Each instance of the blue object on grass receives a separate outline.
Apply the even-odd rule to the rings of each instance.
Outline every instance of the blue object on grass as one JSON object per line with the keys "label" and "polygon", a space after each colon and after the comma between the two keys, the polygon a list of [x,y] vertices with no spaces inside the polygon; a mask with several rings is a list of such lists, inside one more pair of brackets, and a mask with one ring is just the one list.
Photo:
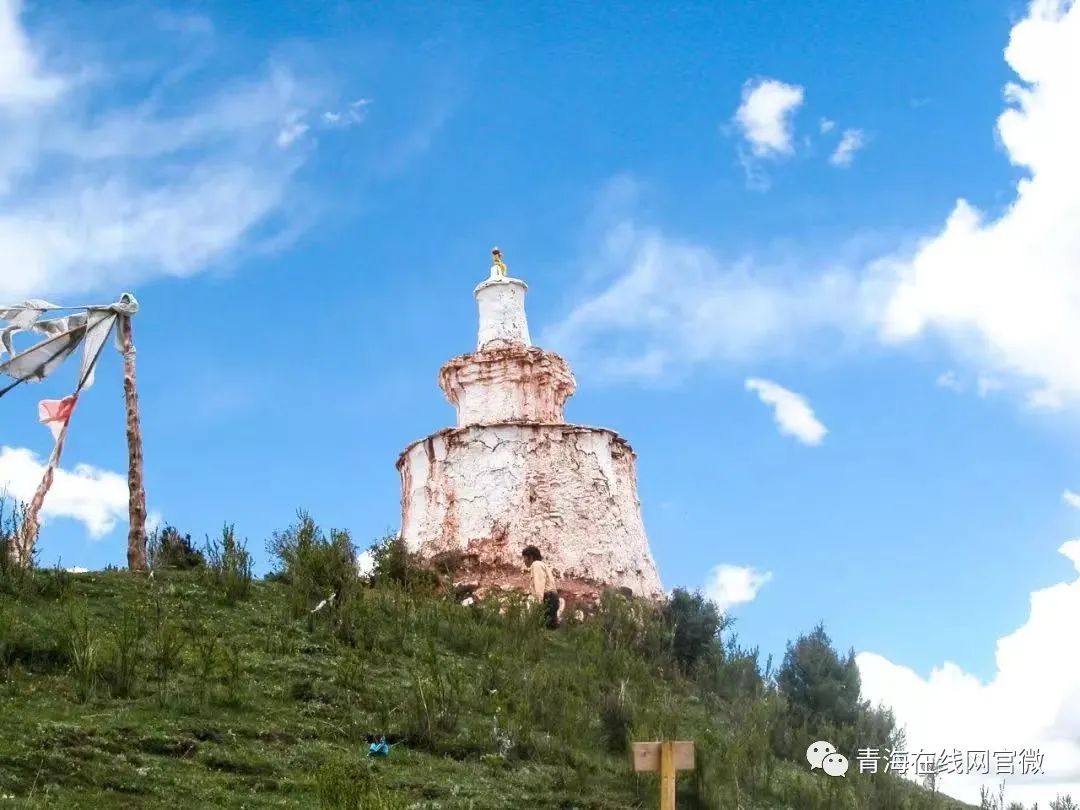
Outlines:
{"label": "blue object on grass", "polygon": [[369,749],[369,756],[388,756],[390,753],[390,747],[386,742],[384,736],[379,742],[370,744]]}

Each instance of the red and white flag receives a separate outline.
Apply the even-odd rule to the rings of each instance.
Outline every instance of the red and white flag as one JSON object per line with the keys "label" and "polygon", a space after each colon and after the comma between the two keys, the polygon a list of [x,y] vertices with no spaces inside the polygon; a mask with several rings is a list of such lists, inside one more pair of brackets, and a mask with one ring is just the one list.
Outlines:
{"label": "red and white flag", "polygon": [[59,439],[61,431],[66,427],[72,415],[77,399],[77,394],[73,394],[59,400],[44,400],[39,402],[38,409],[39,421],[50,429],[55,441]]}

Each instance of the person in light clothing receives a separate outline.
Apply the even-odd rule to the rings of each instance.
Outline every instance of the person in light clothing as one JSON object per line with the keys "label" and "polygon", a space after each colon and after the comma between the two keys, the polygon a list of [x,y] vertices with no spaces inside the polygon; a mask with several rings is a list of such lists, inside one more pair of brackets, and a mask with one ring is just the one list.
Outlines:
{"label": "person in light clothing", "polygon": [[529,545],[522,550],[522,557],[530,576],[530,593],[538,602],[542,603],[545,612],[546,624],[547,628],[556,628],[558,624],[559,598],[556,587],[555,575],[550,565],[543,561],[541,552],[535,545]]}

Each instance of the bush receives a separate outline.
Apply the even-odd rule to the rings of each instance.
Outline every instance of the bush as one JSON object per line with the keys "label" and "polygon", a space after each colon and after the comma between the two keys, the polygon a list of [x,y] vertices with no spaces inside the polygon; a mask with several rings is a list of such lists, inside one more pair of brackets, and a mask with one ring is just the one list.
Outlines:
{"label": "bush", "polygon": [[[370,553],[372,557],[372,583],[377,584],[395,583],[413,591],[431,591],[439,580],[435,572],[427,566],[419,555],[409,551],[405,541],[395,534],[391,534],[382,538],[370,547]],[[447,575],[452,576],[453,572],[460,563],[460,558],[451,553],[442,556],[443,566]]]}
{"label": "bush", "polygon": [[700,659],[708,652],[715,649],[719,642],[719,635],[731,623],[720,612],[715,604],[698,592],[692,593],[676,587],[664,608],[664,618],[672,633],[672,646],[674,655],[684,672],[690,672]]}
{"label": "bush", "polygon": [[224,524],[220,540],[207,538],[205,554],[207,569],[213,582],[219,590],[227,604],[232,605],[249,596],[252,579],[252,558],[245,543],[236,540],[233,524]]}
{"label": "bush", "polygon": [[69,612],[66,630],[71,673],[75,681],[77,698],[81,702],[87,702],[94,693],[99,673],[99,661],[100,641],[97,631],[92,627],[85,606]]}
{"label": "bush", "polygon": [[330,610],[347,601],[356,590],[359,582],[355,556],[356,552],[348,532],[344,530],[331,529],[328,538],[307,512],[301,510],[297,514],[297,522],[281,532],[275,532],[268,543],[267,550],[277,561],[279,574],[289,589],[291,610],[294,616],[301,616],[310,611],[316,604],[333,595],[335,600],[329,604]]}
{"label": "bush", "polygon": [[190,570],[204,567],[206,563],[205,555],[196,548],[189,534],[183,535],[174,527],[166,526],[151,533],[147,540],[147,556],[151,568],[160,569]]}
{"label": "bush", "polygon": [[125,608],[121,620],[112,634],[112,655],[105,670],[105,678],[114,697],[127,698],[135,694],[138,677],[144,654],[142,643],[145,633],[145,629],[140,617],[129,608]]}

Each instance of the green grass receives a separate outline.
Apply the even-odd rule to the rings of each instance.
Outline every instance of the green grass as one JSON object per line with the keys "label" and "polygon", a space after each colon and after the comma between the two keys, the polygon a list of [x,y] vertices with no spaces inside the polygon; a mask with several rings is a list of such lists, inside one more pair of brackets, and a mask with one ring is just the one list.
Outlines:
{"label": "green grass", "polygon": [[[360,589],[345,603],[296,618],[285,584],[255,581],[247,598],[228,605],[224,590],[203,573],[157,573],[154,579],[110,572],[80,575],[42,589],[21,588],[19,597],[0,594],[0,798],[0,806],[103,807],[583,808],[613,810],[656,807],[656,778],[630,774],[625,739],[681,738],[699,740],[699,772],[680,775],[680,808],[735,807],[754,808],[888,808],[959,807],[893,778],[852,775],[833,781],[793,761],[738,763],[730,756],[745,724],[766,716],[708,694],[647,649],[629,610],[548,633],[528,611],[512,605],[504,616],[491,606],[474,609],[389,587]],[[396,745],[388,759],[367,758],[367,742],[383,734]]]}

